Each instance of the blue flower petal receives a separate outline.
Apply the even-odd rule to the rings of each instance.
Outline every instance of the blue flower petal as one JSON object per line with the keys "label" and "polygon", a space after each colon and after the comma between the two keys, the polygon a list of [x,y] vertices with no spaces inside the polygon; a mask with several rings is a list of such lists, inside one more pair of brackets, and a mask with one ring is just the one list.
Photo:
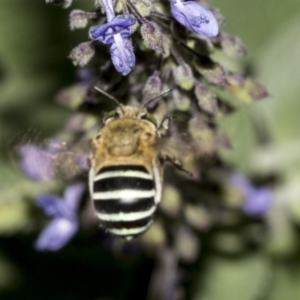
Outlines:
{"label": "blue flower petal", "polygon": [[114,42],[114,38],[113,38],[115,34],[120,33],[122,37],[126,38],[126,37],[130,36],[131,32],[129,27],[135,24],[136,20],[133,15],[129,14],[122,14],[124,15],[119,15],[113,18],[111,22],[96,26],[92,27],[89,32],[91,38],[95,40],[98,40],[105,44],[111,44]]}
{"label": "blue flower petal", "polygon": [[61,214],[62,208],[61,210],[62,202],[63,202],[61,198],[55,195],[49,194],[41,194],[43,195],[39,195],[35,200],[36,205],[44,210],[44,213],[49,216],[56,217],[61,216]]}
{"label": "blue flower petal", "polygon": [[255,217],[257,216],[261,216],[268,212],[269,208],[270,208],[272,203],[273,195],[272,191],[267,187],[257,187],[253,186],[249,180],[241,174],[235,173],[230,176],[229,179],[230,184],[231,184],[242,193],[243,197],[243,202],[242,209],[247,215]]}
{"label": "blue flower petal", "polygon": [[65,246],[74,235],[77,231],[78,227],[78,220],[74,219],[55,218],[40,234],[35,244],[36,249],[41,251],[46,250],[55,251],[60,249]]}
{"label": "blue flower petal", "polygon": [[237,173],[235,173],[230,176],[229,180],[232,185],[241,191],[244,195],[248,195],[254,192],[254,188],[247,178],[242,175],[243,174]]}
{"label": "blue flower petal", "polygon": [[55,167],[53,161],[53,155],[48,151],[46,151],[33,144],[27,144],[19,147],[18,152],[21,156],[21,160],[20,165],[23,171],[29,178],[40,181],[43,180],[47,180],[51,178],[55,175]]}
{"label": "blue flower petal", "polygon": [[211,11],[202,5],[194,1],[181,2],[181,0],[171,0],[171,12],[174,18],[181,24],[186,27],[190,30],[207,37],[213,37],[217,36],[219,30],[217,21]]}
{"label": "blue flower petal", "polygon": [[264,187],[260,188],[256,188],[252,193],[248,194],[246,198],[243,206],[243,210],[247,215],[254,216],[261,216],[265,214],[269,209],[270,208],[272,203],[273,195],[272,191],[268,188]]}
{"label": "blue flower petal", "polygon": [[130,72],[133,67],[135,63],[135,57],[131,41],[125,38],[122,38],[121,35],[117,34],[114,37],[114,42],[111,46],[110,51],[112,60],[114,65],[118,72],[122,73],[122,75],[126,75]]}
{"label": "blue flower petal", "polygon": [[78,208],[81,197],[84,190],[85,186],[82,182],[76,182],[66,188],[64,195],[64,202],[66,206],[67,209],[71,212],[75,214]]}

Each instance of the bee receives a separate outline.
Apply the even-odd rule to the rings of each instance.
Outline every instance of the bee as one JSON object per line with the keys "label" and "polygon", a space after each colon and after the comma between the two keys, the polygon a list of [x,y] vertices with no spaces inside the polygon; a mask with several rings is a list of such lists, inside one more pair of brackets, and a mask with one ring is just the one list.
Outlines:
{"label": "bee", "polygon": [[96,214],[100,221],[100,225],[112,234],[129,240],[139,235],[148,229],[152,222],[154,214],[161,199],[163,180],[163,166],[166,161],[171,162],[177,168],[190,174],[182,168],[180,161],[171,153],[161,145],[161,138],[167,131],[170,117],[164,118],[159,126],[154,116],[148,112],[147,105],[162,96],[169,91],[163,93],[140,107],[126,106],[120,103],[113,97],[107,94],[96,86],[95,89],[107,96],[117,104],[116,109],[105,116],[101,127],[97,135],[92,141],[92,154],[90,158],[89,185],[90,195],[93,202]]}

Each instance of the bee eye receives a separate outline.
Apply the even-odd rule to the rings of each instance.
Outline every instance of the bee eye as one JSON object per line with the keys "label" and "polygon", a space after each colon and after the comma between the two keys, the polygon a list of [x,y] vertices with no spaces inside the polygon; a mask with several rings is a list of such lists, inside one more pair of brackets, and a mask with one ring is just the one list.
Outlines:
{"label": "bee eye", "polygon": [[101,134],[98,134],[95,139],[98,141],[101,139]]}
{"label": "bee eye", "polygon": [[115,113],[114,117],[116,118],[120,118],[121,114],[119,111],[115,111]]}
{"label": "bee eye", "polygon": [[104,119],[104,124],[106,124],[107,120],[111,119],[114,118],[112,119],[118,118],[118,115],[116,111],[109,111],[111,112],[107,113]]}
{"label": "bee eye", "polygon": [[154,135],[150,132],[144,132],[143,135],[143,137],[142,137],[144,140],[148,140]]}

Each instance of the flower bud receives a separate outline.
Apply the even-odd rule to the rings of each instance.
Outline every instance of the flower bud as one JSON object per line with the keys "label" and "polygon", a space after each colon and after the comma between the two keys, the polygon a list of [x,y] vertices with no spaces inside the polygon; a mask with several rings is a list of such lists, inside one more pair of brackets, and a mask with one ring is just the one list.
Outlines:
{"label": "flower bud", "polygon": [[194,84],[194,80],[193,73],[191,67],[187,64],[182,64],[173,69],[173,74],[176,84],[183,89],[188,91],[189,89],[190,91]]}
{"label": "flower bud", "polygon": [[180,91],[176,89],[177,90],[173,90],[172,95],[174,100],[173,100],[177,109],[181,111],[188,111],[190,108],[190,101],[188,97],[184,94],[180,92]]}
{"label": "flower bud", "polygon": [[212,224],[212,219],[208,211],[205,210],[204,207],[197,205],[186,204],[184,207],[184,215],[187,223],[197,229],[202,230],[207,230]]}
{"label": "flower bud", "polygon": [[244,102],[249,103],[254,100],[258,100],[268,96],[268,93],[265,87],[251,78],[243,78],[241,75],[237,74],[233,74],[227,77],[227,88],[235,97]]}
{"label": "flower bud", "polygon": [[175,247],[177,254],[180,258],[181,259],[188,263],[190,263],[194,261],[198,256],[200,251],[200,247],[199,240],[195,234],[187,227],[186,227],[181,226],[176,234],[176,243]]}
{"label": "flower bud", "polygon": [[179,213],[181,210],[181,198],[178,190],[174,187],[170,185],[166,185],[168,186],[164,186],[162,198],[165,201],[162,201],[160,208],[165,214],[171,217],[177,217]]}
{"label": "flower bud", "polygon": [[72,109],[76,109],[83,103],[89,87],[89,84],[83,83],[79,84],[78,84],[67,87],[59,91],[55,98],[55,101],[59,104],[65,107]]}
{"label": "flower bud", "polygon": [[77,10],[73,10],[70,14],[69,21],[69,25],[71,30],[82,28],[85,28],[88,22],[89,16],[89,14],[81,10],[75,9]]}
{"label": "flower bud", "polygon": [[196,98],[198,102],[200,109],[207,113],[214,115],[218,112],[218,107],[217,98],[215,94],[208,89],[205,85],[198,81],[195,84],[195,90],[194,90]]}
{"label": "flower bud", "polygon": [[234,36],[227,34],[222,34],[221,39],[221,45],[224,51],[228,56],[233,57],[245,57],[247,54],[247,50],[240,39]]}
{"label": "flower bud", "polygon": [[[142,103],[145,103],[151,99],[155,98],[157,96],[161,93],[162,84],[161,80],[159,76],[159,72],[157,71],[155,71],[148,79],[143,89],[143,98]],[[156,103],[151,103],[153,104],[148,107],[151,108],[155,105],[155,104]]]}
{"label": "flower bud", "polygon": [[95,54],[95,50],[94,46],[92,42],[85,42],[80,44],[72,50],[69,56],[75,66],[81,66],[81,67],[87,64]]}
{"label": "flower bud", "polygon": [[200,61],[196,60],[195,65],[195,66],[197,70],[208,82],[209,83],[222,87],[224,87],[226,84],[227,75],[225,69],[219,64],[214,62],[209,64],[210,65],[205,65]]}
{"label": "flower bud", "polygon": [[146,22],[148,23],[144,23],[141,27],[141,34],[148,48],[152,49],[159,52],[164,52],[163,41],[163,36],[160,30],[156,24],[152,22]]}
{"label": "flower bud", "polygon": [[198,116],[192,118],[189,122],[189,132],[193,140],[196,151],[195,150],[196,157],[200,157],[206,155],[210,155],[214,153],[216,149],[215,136],[214,131]]}

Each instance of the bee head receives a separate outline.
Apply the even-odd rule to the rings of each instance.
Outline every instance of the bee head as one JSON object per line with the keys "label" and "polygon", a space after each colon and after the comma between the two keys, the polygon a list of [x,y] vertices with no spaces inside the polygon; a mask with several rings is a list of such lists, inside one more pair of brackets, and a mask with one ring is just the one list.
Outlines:
{"label": "bee head", "polygon": [[147,108],[149,104],[155,101],[166,94],[170,92],[171,90],[169,89],[155,97],[151,99],[141,106],[137,108],[138,107],[126,106],[122,105],[117,99],[105,92],[101,89],[95,86],[94,88],[98,91],[106,96],[117,104],[117,108],[114,110],[106,114],[104,118],[103,123],[106,124],[111,121],[119,118],[123,118],[126,117],[140,120],[144,120],[149,122],[155,126],[156,129],[157,127],[157,122],[154,116],[150,113],[149,113]]}

